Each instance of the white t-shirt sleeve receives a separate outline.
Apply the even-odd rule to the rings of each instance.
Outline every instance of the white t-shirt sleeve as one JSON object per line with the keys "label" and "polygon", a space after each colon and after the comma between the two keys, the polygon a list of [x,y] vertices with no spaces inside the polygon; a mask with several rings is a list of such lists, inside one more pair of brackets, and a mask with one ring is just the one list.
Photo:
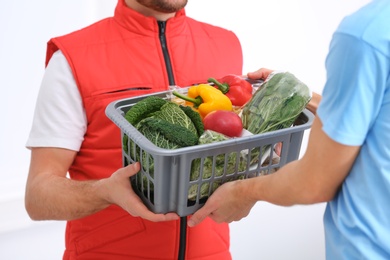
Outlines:
{"label": "white t-shirt sleeve", "polygon": [[57,51],[52,57],[47,67],[42,81],[36,104],[32,126],[29,137],[26,144],[26,148],[39,147],[52,147],[63,148],[78,151],[84,139],[84,135],[86,131],[87,123],[86,115],[82,100],[71,70],[67,61],[61,51]]}

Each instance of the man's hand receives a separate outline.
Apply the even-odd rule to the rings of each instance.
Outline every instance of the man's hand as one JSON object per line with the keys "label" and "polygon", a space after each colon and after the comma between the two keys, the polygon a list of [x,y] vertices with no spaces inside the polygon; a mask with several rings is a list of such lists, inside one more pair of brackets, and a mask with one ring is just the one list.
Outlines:
{"label": "man's hand", "polygon": [[26,186],[25,199],[26,210],[31,218],[35,220],[73,220],[88,216],[104,209],[112,204],[116,204],[132,215],[141,217],[151,221],[166,221],[180,218],[176,214],[172,213],[164,214],[155,214],[148,209],[134,192],[130,183],[129,177],[137,173],[140,169],[139,162],[119,169],[109,177],[98,180],[74,180],[66,177],[68,170],[76,155],[75,151],[57,148],[32,148],[31,161],[29,174]]}
{"label": "man's hand", "polygon": [[200,223],[207,217],[209,217],[218,223],[226,222],[229,223],[233,221],[238,221],[247,216],[252,208],[256,202],[245,196],[244,192],[245,190],[245,185],[246,181],[238,181],[228,182],[220,186],[208,199],[203,207],[193,214],[190,218],[188,222],[188,226],[193,227]]}
{"label": "man's hand", "polygon": [[247,77],[251,79],[261,79],[265,80],[274,70],[263,68],[261,68],[254,72],[251,72],[247,73]]}
{"label": "man's hand", "polygon": [[118,205],[125,210],[130,214],[135,217],[140,217],[154,222],[175,220],[179,218],[178,214],[173,213],[161,214],[156,214],[150,211],[144,204],[137,194],[133,190],[129,178],[137,173],[140,169],[140,165],[138,162],[125,167],[120,169],[113,173],[110,178],[100,180],[101,184],[104,188],[104,195],[109,203]]}

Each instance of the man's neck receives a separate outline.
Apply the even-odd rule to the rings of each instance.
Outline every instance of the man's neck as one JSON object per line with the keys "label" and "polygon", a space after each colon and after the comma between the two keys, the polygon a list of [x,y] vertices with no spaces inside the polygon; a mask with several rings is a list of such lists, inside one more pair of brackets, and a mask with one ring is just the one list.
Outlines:
{"label": "man's neck", "polygon": [[128,7],[145,16],[152,17],[156,18],[158,21],[165,21],[172,17],[174,17],[176,13],[161,13],[146,7],[140,4],[135,0],[125,0],[125,2]]}

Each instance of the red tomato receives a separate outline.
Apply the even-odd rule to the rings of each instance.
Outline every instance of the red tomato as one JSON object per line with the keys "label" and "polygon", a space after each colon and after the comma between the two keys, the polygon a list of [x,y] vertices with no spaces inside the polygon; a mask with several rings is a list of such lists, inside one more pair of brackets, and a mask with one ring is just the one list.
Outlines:
{"label": "red tomato", "polygon": [[237,137],[241,136],[243,128],[242,122],[240,117],[236,113],[232,111],[222,110],[216,110],[206,115],[203,119],[204,126],[205,130],[212,130],[220,133],[230,137]]}

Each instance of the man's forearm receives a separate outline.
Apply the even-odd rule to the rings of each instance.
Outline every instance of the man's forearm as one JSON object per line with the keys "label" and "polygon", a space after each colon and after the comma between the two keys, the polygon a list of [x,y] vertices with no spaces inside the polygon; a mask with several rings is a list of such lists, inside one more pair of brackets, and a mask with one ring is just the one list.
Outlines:
{"label": "man's forearm", "polygon": [[29,187],[26,191],[26,208],[31,218],[35,220],[69,220],[81,218],[97,212],[107,207],[109,204],[104,198],[104,188],[101,181],[77,181],[54,175],[46,177],[42,176],[37,176],[28,187]]}

